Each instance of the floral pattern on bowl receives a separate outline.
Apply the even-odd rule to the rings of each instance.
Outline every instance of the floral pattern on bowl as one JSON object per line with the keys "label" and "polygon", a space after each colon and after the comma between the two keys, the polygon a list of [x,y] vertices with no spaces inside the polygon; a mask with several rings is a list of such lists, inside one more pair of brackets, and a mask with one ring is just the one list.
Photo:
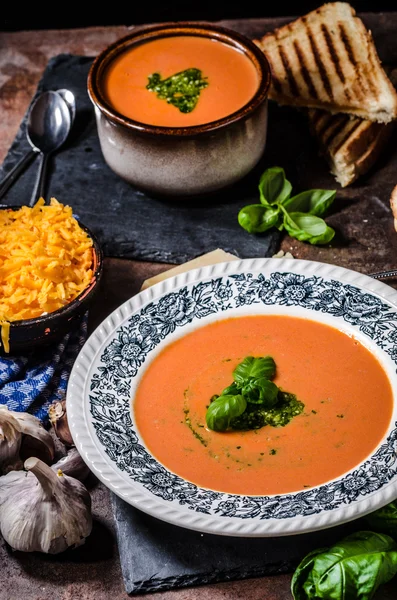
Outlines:
{"label": "floral pattern on bowl", "polygon": [[271,312],[300,315],[332,324],[367,340],[388,364],[388,373],[396,390],[397,332],[397,293],[386,285],[355,272],[322,263],[285,259],[249,259],[205,268],[169,279],[136,296],[111,315],[105,328],[98,328],[84,348],[75,365],[68,389],[68,409],[72,433],[78,448],[89,465],[110,489],[138,508],[166,521],[205,532],[244,536],[281,535],[319,529],[358,517],[383,505],[395,497],[397,462],[395,451],[397,432],[394,424],[372,456],[342,477],[317,487],[295,493],[269,496],[239,496],[201,488],[169,471],[150,454],[134,428],[130,404],[134,386],[150,357],[177,335],[215,319],[233,315]]}

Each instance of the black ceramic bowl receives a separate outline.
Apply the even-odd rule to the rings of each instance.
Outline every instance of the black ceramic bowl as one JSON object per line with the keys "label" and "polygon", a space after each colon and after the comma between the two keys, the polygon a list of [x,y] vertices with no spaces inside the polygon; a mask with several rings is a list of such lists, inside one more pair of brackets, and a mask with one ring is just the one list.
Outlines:
{"label": "black ceramic bowl", "polygon": [[[103,253],[99,242],[93,233],[83,224],[79,220],[79,226],[93,239],[93,276],[89,285],[73,300],[62,308],[42,316],[31,319],[10,322],[9,344],[10,348],[8,354],[0,344],[0,355],[8,357],[22,356],[47,347],[52,344],[57,342],[77,325],[78,321],[87,310],[92,301],[98,292],[100,285],[103,269]],[[6,206],[2,205],[0,210],[18,210],[21,206]]]}

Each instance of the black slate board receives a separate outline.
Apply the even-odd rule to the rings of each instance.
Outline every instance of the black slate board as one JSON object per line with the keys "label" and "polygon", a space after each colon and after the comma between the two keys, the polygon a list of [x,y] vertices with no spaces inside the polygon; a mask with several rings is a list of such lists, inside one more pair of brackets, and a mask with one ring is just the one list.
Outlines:
{"label": "black slate board", "polygon": [[361,519],[325,530],[292,536],[261,538],[245,538],[206,534],[176,526],[159,520],[136,509],[112,493],[112,502],[116,525],[116,531],[124,583],[127,593],[132,595],[250,578],[292,572],[307,553],[318,548],[329,546],[339,541],[346,535],[366,528]]}
{"label": "black slate board", "polygon": [[[257,184],[264,165],[259,165],[245,180],[226,191],[222,191],[204,200],[163,200],[148,196],[121,179],[108,167],[103,158],[96,130],[94,111],[87,92],[87,76],[93,58],[62,54],[51,59],[38,86],[37,91],[68,88],[75,94],[77,105],[77,115],[70,139],[52,158],[50,174],[46,196],[47,200],[52,196],[62,203],[71,205],[83,223],[96,233],[102,245],[105,256],[131,258],[135,259],[178,264],[220,247],[242,258],[271,256],[277,249],[279,234],[277,229],[259,236],[248,235],[237,223],[237,213],[243,205],[259,201]],[[1,202],[7,205],[20,205],[29,203],[38,167],[38,162],[32,164],[7,192]],[[26,115],[0,170],[0,180],[30,147],[25,135]]]}

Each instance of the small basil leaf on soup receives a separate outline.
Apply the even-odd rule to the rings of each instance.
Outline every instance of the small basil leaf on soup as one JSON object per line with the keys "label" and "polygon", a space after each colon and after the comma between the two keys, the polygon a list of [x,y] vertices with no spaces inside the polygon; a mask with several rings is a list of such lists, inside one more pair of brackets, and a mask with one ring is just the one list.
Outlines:
{"label": "small basil leaf on soup", "polygon": [[193,111],[197,104],[202,89],[208,86],[208,82],[207,78],[202,76],[201,70],[196,68],[189,68],[162,80],[160,73],[153,73],[148,78],[148,83],[146,87],[148,90],[156,93],[158,98],[163,100],[179,109],[183,113],[189,113]]}
{"label": "small basil leaf on soup", "polygon": [[236,383],[240,386],[244,385],[250,378],[257,379],[261,378],[268,379],[274,377],[276,370],[276,365],[274,360],[271,356],[259,357],[248,356],[240,363],[236,366],[233,372],[233,377]]}
{"label": "small basil leaf on soup", "polygon": [[289,213],[284,209],[284,226],[289,235],[301,241],[306,241],[312,244],[325,244],[332,240],[336,232],[330,227],[329,227],[323,219],[314,215],[309,215],[301,212]]}
{"label": "small basil leaf on soup", "polygon": [[238,221],[241,227],[250,233],[262,233],[282,222],[280,218],[280,211],[279,207],[267,207],[260,204],[255,204],[251,205],[247,205],[240,210],[238,214]]}
{"label": "small basil leaf on soup", "polygon": [[284,169],[280,167],[273,167],[266,170],[260,177],[259,186],[260,200],[263,205],[267,206],[285,202],[290,196],[292,189],[292,185],[286,178]]}
{"label": "small basil leaf on soup", "polygon": [[227,431],[230,427],[230,423],[231,419],[239,416],[246,410],[246,399],[241,395],[227,395],[223,396],[220,396],[213,402],[209,406],[206,413],[206,422],[209,429],[220,432]]}
{"label": "small basil leaf on soup", "polygon": [[286,210],[291,213],[294,212],[308,213],[313,215],[320,216],[324,214],[334,201],[336,194],[335,190],[312,189],[303,192],[287,199],[283,204]]}
{"label": "small basil leaf on soup", "polygon": [[269,407],[273,406],[277,403],[279,387],[268,379],[258,378],[260,379],[250,378],[243,386],[241,391],[248,403],[259,404]]}
{"label": "small basil leaf on soup", "polygon": [[329,548],[322,548],[308,554],[300,563],[294,573],[291,582],[291,591],[295,600],[329,600],[334,599],[355,600],[359,598],[363,600],[371,600],[379,586],[391,580],[397,572],[397,544],[390,536],[368,531],[360,531],[351,534]]}

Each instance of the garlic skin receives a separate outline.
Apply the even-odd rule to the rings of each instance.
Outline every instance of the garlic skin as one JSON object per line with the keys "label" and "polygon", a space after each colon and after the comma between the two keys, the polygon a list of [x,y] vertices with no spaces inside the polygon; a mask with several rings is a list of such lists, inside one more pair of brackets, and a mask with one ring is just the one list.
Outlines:
{"label": "garlic skin", "polygon": [[83,482],[87,478],[91,471],[87,465],[84,461],[76,448],[74,446],[68,450],[67,454],[58,460],[55,464],[51,465],[51,468],[56,471],[61,470],[64,474],[75,478]]}
{"label": "garlic skin", "polygon": [[72,477],[63,474],[61,470],[56,471],[38,458],[32,457],[24,462],[25,471],[12,471],[0,478],[0,532],[8,544],[15,550],[26,552],[39,552],[51,554],[57,554],[69,548],[80,546],[92,531],[91,497],[84,484]]}
{"label": "garlic skin", "polygon": [[74,445],[73,439],[71,435],[68,423],[67,415],[66,410],[66,400],[59,400],[52,402],[48,409],[48,414],[52,425],[57,436],[60,440],[65,446],[70,447]]}
{"label": "garlic skin", "polygon": [[11,414],[7,414],[2,410],[2,406],[0,406],[0,475],[8,470],[21,469],[22,467],[22,462],[19,456],[20,449],[22,440],[22,436],[19,429],[17,420]]}
{"label": "garlic skin", "polygon": [[44,459],[49,463],[54,459],[55,451],[55,446],[54,441],[51,435],[43,426],[40,420],[35,416],[25,412],[10,411],[6,405],[0,405],[0,475],[4,474],[12,470],[18,470],[23,468],[23,463],[20,455],[21,447],[29,448],[31,452],[30,456],[39,456]]}

